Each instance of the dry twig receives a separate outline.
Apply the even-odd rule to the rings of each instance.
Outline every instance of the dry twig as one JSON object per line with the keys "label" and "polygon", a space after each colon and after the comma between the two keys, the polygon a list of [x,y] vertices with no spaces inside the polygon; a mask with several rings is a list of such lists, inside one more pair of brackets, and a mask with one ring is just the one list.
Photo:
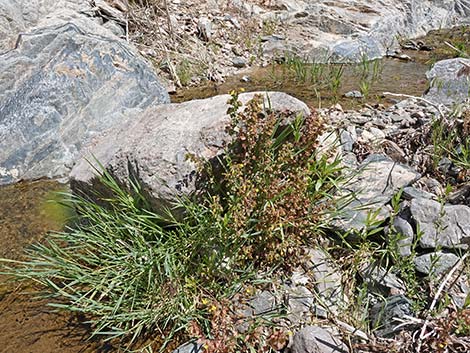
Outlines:
{"label": "dry twig", "polygon": [[[430,313],[434,309],[442,292],[454,274],[457,270],[463,263],[467,257],[468,257],[469,253],[465,253],[459,260],[449,272],[441,284],[438,289],[428,310]],[[421,329],[418,339],[417,353],[420,353],[423,341],[433,333],[433,331],[426,335],[426,330],[429,324],[429,319],[426,319]]]}

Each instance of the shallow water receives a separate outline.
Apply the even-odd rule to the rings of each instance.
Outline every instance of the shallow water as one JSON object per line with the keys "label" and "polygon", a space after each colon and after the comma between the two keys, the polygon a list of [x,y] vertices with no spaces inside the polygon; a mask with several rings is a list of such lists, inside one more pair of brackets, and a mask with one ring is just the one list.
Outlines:
{"label": "shallow water", "polygon": [[[0,352],[11,353],[88,352],[97,352],[97,345],[93,342],[86,342],[90,331],[78,316],[67,313],[54,312],[44,300],[36,300],[33,295],[27,295],[27,292],[34,291],[34,287],[26,287],[17,283],[7,282],[4,275],[0,280]],[[70,209],[60,204],[63,199],[57,192],[67,191],[65,186],[54,181],[45,180],[33,182],[15,184],[0,188],[0,257],[17,260],[21,260],[24,255],[24,249],[34,242],[41,241],[46,233],[51,230],[61,231],[71,214]]]}
{"label": "shallow water", "polygon": [[[346,65],[342,67],[344,71],[341,77],[339,90],[335,91],[330,85],[308,77],[304,80],[299,72],[303,70],[308,73],[312,71],[313,65],[308,65],[304,68],[296,69],[283,64],[255,69],[247,73],[231,77],[221,84],[208,83],[195,87],[184,89],[171,96],[173,102],[180,102],[195,99],[207,98],[219,94],[225,94],[234,89],[243,89],[248,92],[255,91],[282,91],[302,100],[312,107],[328,107],[339,102],[345,109],[358,108],[366,103],[371,104],[378,103],[391,104],[395,101],[383,96],[383,92],[399,93],[420,96],[426,90],[428,85],[425,74],[429,67],[424,63],[416,61],[404,61],[396,59],[383,59],[375,63],[364,64],[369,66],[365,69],[363,65]],[[344,97],[344,93],[355,90],[361,91],[361,87],[363,92],[367,91],[366,96],[361,99]],[[330,66],[324,66],[324,71],[333,70]],[[249,82],[242,81],[244,76],[249,78]],[[366,79],[363,75],[368,72]]]}

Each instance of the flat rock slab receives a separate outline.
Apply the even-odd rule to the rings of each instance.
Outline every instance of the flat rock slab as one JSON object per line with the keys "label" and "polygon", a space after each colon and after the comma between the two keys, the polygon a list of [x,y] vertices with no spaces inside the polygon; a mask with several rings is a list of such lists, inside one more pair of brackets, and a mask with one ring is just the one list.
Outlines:
{"label": "flat rock slab", "polygon": [[[221,154],[229,138],[225,130],[231,120],[227,114],[229,95],[222,95],[206,99],[153,107],[142,112],[138,117],[98,138],[95,143],[90,145],[87,151],[71,172],[71,184],[74,191],[88,193],[99,186],[94,169],[88,161],[98,160],[121,184],[125,185],[131,177],[141,184],[143,191],[156,209],[165,206],[177,196],[188,195],[196,191],[196,164],[187,157],[191,155],[209,160]],[[310,114],[308,107],[302,102],[284,93],[272,92],[268,94],[272,109],[280,111],[286,110],[304,114]],[[245,103],[253,97],[255,93],[240,94],[240,101]]]}
{"label": "flat rock slab", "polygon": [[348,347],[340,340],[339,335],[335,334],[331,328],[325,328],[317,326],[306,326],[294,335],[292,343],[289,352],[292,353],[348,353],[349,351]]}
{"label": "flat rock slab", "polygon": [[430,83],[430,88],[426,94],[425,98],[435,103],[450,106],[463,102],[470,97],[470,59],[458,58],[438,61],[426,75]]}
{"label": "flat rock slab", "polygon": [[112,36],[108,37],[90,33],[96,25],[93,21],[82,18],[77,21],[39,29],[19,37],[16,48],[0,55],[0,185],[14,182],[23,179],[66,176],[84,144],[94,136],[109,128],[134,119],[133,113],[150,106],[169,102],[169,96],[150,67],[127,43]]}
{"label": "flat rock slab", "polygon": [[326,317],[328,312],[336,315],[348,305],[348,300],[343,290],[341,273],[331,257],[324,251],[320,249],[312,249],[309,253],[309,260],[307,264],[309,273],[312,277],[314,281],[314,284],[319,303],[315,306],[317,314],[321,313]]}
{"label": "flat rock slab", "polygon": [[470,208],[464,205],[444,205],[434,200],[422,198],[416,198],[411,201],[410,211],[417,227],[421,233],[419,240],[419,245],[423,248],[434,248],[438,247],[447,248],[467,248],[470,243]]}
{"label": "flat rock slab", "polygon": [[417,271],[427,275],[439,275],[448,271],[459,261],[459,257],[452,253],[434,252],[417,256],[414,260],[415,267]]}
{"label": "flat rock slab", "polygon": [[333,225],[343,231],[359,230],[366,226],[368,215],[377,211],[376,221],[385,220],[389,216],[389,212],[385,206],[400,189],[409,185],[420,178],[420,174],[409,167],[405,165],[395,162],[387,156],[379,154],[372,154],[362,162],[359,170],[343,188],[342,195],[353,195],[353,200],[343,209],[341,215],[333,223]]}

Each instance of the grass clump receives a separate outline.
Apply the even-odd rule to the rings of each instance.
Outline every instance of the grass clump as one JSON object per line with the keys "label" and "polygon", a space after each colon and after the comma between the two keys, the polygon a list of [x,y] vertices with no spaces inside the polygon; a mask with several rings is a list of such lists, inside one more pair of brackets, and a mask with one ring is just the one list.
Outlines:
{"label": "grass clump", "polygon": [[468,180],[468,171],[470,168],[470,107],[466,104],[459,104],[450,114],[449,118],[442,118],[434,120],[431,130],[430,137],[433,147],[432,160],[433,164],[432,168],[440,179],[453,184],[464,182]]}
{"label": "grass clump", "polygon": [[[177,200],[176,206],[183,209],[183,216],[176,218],[170,210],[164,214],[153,212],[137,184],[130,182],[132,192],[126,191],[104,170],[100,179],[112,196],[103,197],[99,204],[74,195],[73,203],[79,217],[67,231],[50,234],[43,243],[34,245],[28,252],[25,261],[3,260],[3,271],[25,280],[33,280],[43,287],[53,306],[85,314],[95,328],[93,334],[133,342],[148,334],[162,338],[162,351],[175,335],[204,337],[208,350],[229,352],[256,346],[234,333],[235,320],[220,317],[230,315],[228,300],[251,282],[255,275],[280,266],[288,267],[301,256],[300,246],[317,241],[327,210],[333,207],[331,195],[340,177],[339,161],[330,162],[316,153],[316,142],[323,126],[316,115],[305,116],[275,113],[264,106],[263,97],[256,97],[241,111],[237,93],[232,93],[229,112],[232,121],[228,129],[233,141],[218,162],[198,161],[206,178],[204,191],[193,197]],[[274,330],[266,338],[266,342],[282,342],[281,334]],[[215,344],[217,340],[225,340],[225,345]]]}

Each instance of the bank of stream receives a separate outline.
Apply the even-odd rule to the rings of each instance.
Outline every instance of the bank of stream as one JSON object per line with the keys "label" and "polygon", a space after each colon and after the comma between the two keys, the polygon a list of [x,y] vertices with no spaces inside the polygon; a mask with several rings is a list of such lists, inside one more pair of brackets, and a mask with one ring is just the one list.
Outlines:
{"label": "bank of stream", "polygon": [[[247,91],[259,91],[272,90],[286,92],[306,102],[313,107],[326,107],[339,102],[345,109],[358,108],[365,104],[392,104],[393,100],[382,96],[383,91],[414,95],[421,95],[427,87],[425,73],[429,67],[433,52],[405,51],[414,60],[386,59],[375,62],[343,67],[333,66],[316,68],[312,65],[304,65],[296,61],[252,70],[226,80],[223,84],[207,83],[198,87],[180,90],[171,97],[174,102],[178,102],[208,97],[229,92],[230,90],[243,88]],[[44,300],[37,301],[30,295],[22,295],[26,291],[32,291],[35,287],[27,288],[4,282],[6,277],[0,277],[0,340],[3,344],[0,348],[0,352],[56,353],[115,351],[111,346],[99,346],[96,342],[87,340],[90,332],[89,327],[83,324],[83,319],[69,313],[52,312]],[[12,185],[0,188],[0,257],[21,260],[24,249],[34,242],[40,241],[48,231],[57,231],[62,230],[69,215],[68,211],[56,201],[60,200],[57,191],[67,191],[65,186],[54,181],[45,180]],[[340,84],[332,87],[329,74],[342,70]],[[364,98],[345,98],[344,94],[351,91],[362,91]],[[315,70],[323,70],[326,81],[316,81]],[[433,34],[433,38],[437,43],[439,37]]]}

